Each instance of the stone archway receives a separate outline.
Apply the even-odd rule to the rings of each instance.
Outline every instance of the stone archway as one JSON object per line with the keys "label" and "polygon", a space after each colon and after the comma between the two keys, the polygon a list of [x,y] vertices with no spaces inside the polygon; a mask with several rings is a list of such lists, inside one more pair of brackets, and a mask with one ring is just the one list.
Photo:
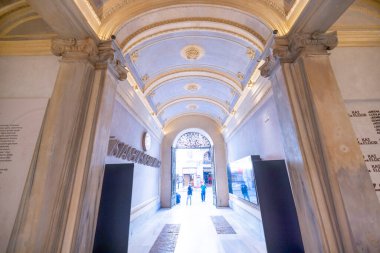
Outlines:
{"label": "stone archway", "polygon": [[171,207],[171,179],[172,175],[171,164],[171,148],[181,135],[191,129],[196,129],[210,139],[214,148],[215,158],[214,157],[215,165],[215,182],[216,180],[215,188],[217,199],[216,206],[221,207],[228,206],[228,196],[227,177],[225,172],[226,168],[226,153],[224,140],[217,123],[209,118],[204,116],[189,116],[185,117],[181,117],[173,121],[164,129],[165,135],[163,139],[161,149],[162,153],[161,180],[161,207]]}
{"label": "stone archway", "polygon": [[[213,196],[213,204],[216,205],[217,201],[216,186],[215,173],[215,166],[214,157],[215,155],[213,142],[208,133],[198,128],[189,128],[178,133],[172,144],[171,153],[171,206],[175,206],[177,192],[180,188],[180,180],[182,183],[182,189],[190,184],[194,187],[200,187],[203,182],[206,183],[208,177],[212,178],[211,182],[208,182],[212,188]],[[198,158],[198,162],[185,162],[185,157],[189,158],[197,160]],[[198,164],[200,152],[202,156],[202,165]],[[206,155],[207,159],[204,159]]]}

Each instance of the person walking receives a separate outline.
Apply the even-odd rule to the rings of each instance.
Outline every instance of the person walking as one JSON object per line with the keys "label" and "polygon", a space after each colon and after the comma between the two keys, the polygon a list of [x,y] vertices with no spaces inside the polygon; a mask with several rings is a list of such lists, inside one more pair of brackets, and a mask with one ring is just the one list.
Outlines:
{"label": "person walking", "polygon": [[187,199],[186,204],[187,206],[189,201],[191,206],[191,201],[193,189],[192,190],[191,184],[188,185],[187,194]]}
{"label": "person walking", "polygon": [[203,184],[201,186],[201,196],[202,202],[205,202],[205,199],[206,189],[207,188],[204,181]]}

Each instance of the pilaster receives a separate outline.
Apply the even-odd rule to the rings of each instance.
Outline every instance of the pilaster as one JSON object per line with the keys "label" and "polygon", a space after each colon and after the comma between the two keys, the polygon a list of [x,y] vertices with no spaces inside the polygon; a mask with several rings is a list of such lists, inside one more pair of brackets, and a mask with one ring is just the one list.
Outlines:
{"label": "pilaster", "polygon": [[[98,45],[91,39],[78,40],[74,39],[65,40],[57,39],[52,42],[52,52],[61,58],[60,66],[53,93],[48,106],[41,135],[40,143],[37,148],[35,164],[31,166],[21,204],[7,252],[71,252],[75,249],[74,245],[80,236],[94,237],[96,220],[99,190],[101,183],[102,175],[108,140],[117,80],[126,78],[126,71],[122,66],[122,61],[116,56],[117,46],[113,41],[106,41]],[[91,229],[82,235],[76,234],[79,225]],[[96,190],[90,197],[88,191],[94,188],[90,177],[96,177]],[[92,244],[85,246],[81,252],[91,252]],[[82,220],[83,212],[86,212],[86,221]]]}
{"label": "pilaster", "polygon": [[306,252],[380,252],[380,238],[374,234],[380,229],[380,206],[374,191],[342,99],[330,64],[327,50],[333,49],[337,44],[336,33],[326,34],[314,33],[312,34],[294,34],[290,37],[285,36],[275,39],[272,56],[268,57],[266,62],[262,67],[262,75],[271,78],[274,93],[283,133],[285,151],[302,234]]}
{"label": "pilaster", "polygon": [[118,82],[127,79],[127,71],[124,66],[124,59],[120,50],[114,41],[111,40],[102,42],[98,45],[99,53],[95,64],[96,68],[93,89],[91,97],[90,106],[91,113],[87,116],[85,129],[81,150],[81,163],[78,167],[75,185],[75,190],[77,194],[77,198],[73,199],[70,215],[72,224],[67,227],[64,244],[64,252],[92,252],[97,221],[98,209],[100,201],[104,171],[105,161],[107,152],[114,105],[117,87]]}

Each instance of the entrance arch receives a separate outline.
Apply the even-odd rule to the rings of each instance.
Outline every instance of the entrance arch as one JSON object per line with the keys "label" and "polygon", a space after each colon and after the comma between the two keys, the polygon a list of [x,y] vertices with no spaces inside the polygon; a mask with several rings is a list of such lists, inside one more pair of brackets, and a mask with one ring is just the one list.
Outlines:
{"label": "entrance arch", "polygon": [[[216,197],[214,155],[214,148],[212,139],[207,133],[201,129],[195,128],[189,128],[191,129],[186,129],[177,134],[176,138],[174,140],[171,150],[171,174],[172,172],[171,181],[171,206],[175,206],[177,192],[180,188],[180,185],[183,188],[190,184],[195,187],[200,187],[203,182],[212,187],[213,197],[213,204],[216,205],[217,201]],[[188,158],[191,156],[191,161],[185,161],[184,157]],[[200,161],[202,161],[202,165],[199,165]]]}
{"label": "entrance arch", "polygon": [[214,148],[215,186],[215,193],[217,197],[216,206],[221,207],[228,206],[228,189],[226,171],[226,154],[224,140],[220,130],[219,124],[208,117],[193,115],[192,116],[180,117],[174,120],[167,125],[164,130],[165,135],[162,142],[161,151],[162,156],[161,175],[161,207],[171,207],[172,185],[173,179],[171,161],[172,163],[172,148],[178,141],[178,140],[182,135],[190,130],[195,130],[199,133],[201,133],[211,141],[210,143]]}

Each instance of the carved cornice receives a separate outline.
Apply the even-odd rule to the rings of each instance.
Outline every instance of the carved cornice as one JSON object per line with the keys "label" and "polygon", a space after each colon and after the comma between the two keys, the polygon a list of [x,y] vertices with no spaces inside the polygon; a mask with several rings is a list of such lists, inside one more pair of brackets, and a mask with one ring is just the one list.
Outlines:
{"label": "carved cornice", "polygon": [[98,49],[96,44],[92,39],[88,38],[83,40],[71,39],[53,39],[51,47],[52,53],[57,56],[62,56],[65,58],[82,58],[95,57],[98,53]]}
{"label": "carved cornice", "polygon": [[116,78],[121,81],[126,79],[128,71],[125,67],[125,60],[122,54],[120,49],[114,40],[107,40],[109,41],[104,41],[100,42],[98,46],[99,54],[97,55],[97,59],[95,60],[97,68],[108,67],[111,72],[112,73],[113,73]]}
{"label": "carved cornice", "polygon": [[272,53],[267,56],[263,65],[259,69],[262,77],[269,77],[274,68],[278,62],[294,62],[300,54],[304,52],[308,54],[326,54],[327,50],[331,50],[336,47],[338,43],[337,32],[323,33],[316,32],[311,34],[307,33],[296,33],[289,37],[287,36],[275,37],[275,41]]}
{"label": "carved cornice", "polygon": [[98,46],[91,38],[88,38],[83,40],[69,39],[54,39],[52,42],[51,49],[54,55],[63,57],[67,59],[87,59],[99,69],[102,68],[108,68],[115,76],[119,80],[126,80],[128,72],[125,67],[125,60],[122,54],[120,49],[114,40],[109,40],[100,42]]}
{"label": "carved cornice", "polygon": [[265,60],[264,64],[259,67],[260,72],[261,76],[265,77],[265,78],[270,76],[274,68],[278,62],[278,60],[271,54],[269,54],[265,59]]}
{"label": "carved cornice", "polygon": [[311,34],[307,33],[296,33],[289,37],[288,36],[276,37],[275,39],[275,43],[273,47],[273,54],[275,58],[279,58],[281,62],[293,62],[297,58],[300,53],[304,51],[315,54],[321,54],[326,53],[327,50],[331,50],[336,47],[338,43],[337,34],[336,32],[324,33],[315,32]]}

